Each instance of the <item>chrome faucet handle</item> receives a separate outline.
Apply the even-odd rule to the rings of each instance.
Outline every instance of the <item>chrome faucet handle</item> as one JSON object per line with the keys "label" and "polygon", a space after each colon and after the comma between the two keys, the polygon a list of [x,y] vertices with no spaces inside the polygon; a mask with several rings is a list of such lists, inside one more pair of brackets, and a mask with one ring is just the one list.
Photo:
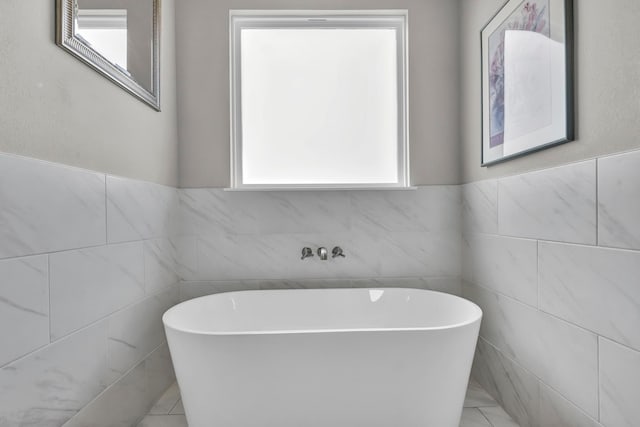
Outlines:
{"label": "chrome faucet handle", "polygon": [[327,260],[328,254],[327,249],[323,247],[319,247],[321,248],[318,248],[317,253],[321,260]]}
{"label": "chrome faucet handle", "polygon": [[332,251],[332,256],[333,258],[340,257],[346,257],[341,247],[337,246],[335,246]]}
{"label": "chrome faucet handle", "polygon": [[302,250],[302,255],[301,260],[303,260],[309,257],[314,257],[312,249],[308,247],[304,247]]}

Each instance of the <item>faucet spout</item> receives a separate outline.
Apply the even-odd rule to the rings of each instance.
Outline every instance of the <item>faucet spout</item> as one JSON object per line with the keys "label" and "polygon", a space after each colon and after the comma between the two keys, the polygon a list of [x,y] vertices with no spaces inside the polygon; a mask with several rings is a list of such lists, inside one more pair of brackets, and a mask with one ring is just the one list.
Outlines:
{"label": "faucet spout", "polygon": [[325,260],[327,260],[328,256],[328,252],[326,248],[322,247],[320,247],[319,249],[318,247],[317,253],[320,259],[324,261]]}

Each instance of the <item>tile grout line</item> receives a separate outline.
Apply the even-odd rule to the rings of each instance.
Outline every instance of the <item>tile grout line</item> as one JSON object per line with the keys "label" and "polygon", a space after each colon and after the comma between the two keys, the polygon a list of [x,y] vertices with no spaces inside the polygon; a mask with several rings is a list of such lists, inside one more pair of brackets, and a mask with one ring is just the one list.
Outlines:
{"label": "tile grout line", "polygon": [[595,246],[599,246],[600,241],[599,236],[599,159],[596,159],[595,162]]}
{"label": "tile grout line", "polygon": [[482,410],[479,408],[477,408],[480,413],[488,423],[491,427],[495,427],[495,426]]}
{"label": "tile grout line", "polygon": [[49,334],[49,344],[53,343],[52,342],[52,324],[51,301],[51,262],[49,254],[47,254],[47,272],[48,290],[49,310],[48,314]]}
{"label": "tile grout line", "polygon": [[105,244],[109,244],[108,237],[108,195],[107,176],[105,173],[104,178],[105,178],[104,183],[105,183],[104,188],[105,212]]}
{"label": "tile grout line", "polygon": [[601,418],[601,384],[600,361],[600,343],[601,339],[598,335],[597,342],[597,399],[598,403],[597,410],[597,421],[602,421]]}
{"label": "tile grout line", "polygon": [[542,384],[559,395],[576,408],[587,416],[593,419],[594,417],[588,414],[588,412],[581,406],[565,395],[557,389],[546,382],[529,368],[524,366],[521,361],[517,360],[493,343],[486,338],[481,336],[478,337],[484,341],[503,357],[509,361],[523,371],[528,374],[535,378],[539,385]]}

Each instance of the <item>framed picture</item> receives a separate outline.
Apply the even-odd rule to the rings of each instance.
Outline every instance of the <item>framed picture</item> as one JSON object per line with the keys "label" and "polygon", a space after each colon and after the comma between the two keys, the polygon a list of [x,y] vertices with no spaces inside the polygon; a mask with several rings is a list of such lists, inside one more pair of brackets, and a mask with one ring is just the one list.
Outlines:
{"label": "framed picture", "polygon": [[482,75],[482,165],[483,167],[574,140],[573,102],[573,29],[572,0],[509,0],[481,31]]}

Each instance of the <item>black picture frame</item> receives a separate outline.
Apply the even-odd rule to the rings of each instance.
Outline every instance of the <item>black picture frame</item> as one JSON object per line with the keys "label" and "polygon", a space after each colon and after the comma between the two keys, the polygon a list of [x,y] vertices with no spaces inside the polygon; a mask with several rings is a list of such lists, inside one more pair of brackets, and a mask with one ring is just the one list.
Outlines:
{"label": "black picture frame", "polygon": [[481,112],[482,116],[481,151],[481,166],[485,167],[517,158],[574,140],[575,133],[574,106],[574,55],[573,0],[508,0],[483,28],[480,33],[481,51]]}

